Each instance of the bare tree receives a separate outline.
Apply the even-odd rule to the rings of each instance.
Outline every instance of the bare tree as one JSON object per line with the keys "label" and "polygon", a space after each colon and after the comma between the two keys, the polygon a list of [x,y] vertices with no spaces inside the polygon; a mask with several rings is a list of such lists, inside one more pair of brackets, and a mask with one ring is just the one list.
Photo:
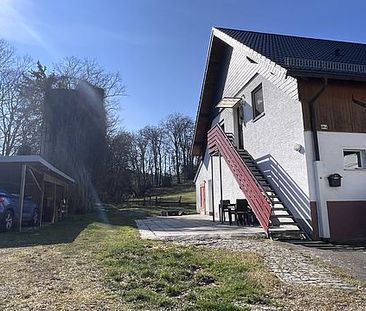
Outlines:
{"label": "bare tree", "polygon": [[108,145],[108,153],[106,161],[106,174],[100,178],[103,183],[102,188],[108,194],[110,199],[112,198],[114,202],[120,202],[133,191],[133,169],[132,144],[133,136],[131,133],[124,131],[120,131],[116,136],[112,137]]}
{"label": "bare tree", "polygon": [[58,87],[70,89],[71,88],[75,88],[81,80],[85,80],[91,84],[104,90],[104,100],[107,117],[107,134],[112,137],[118,129],[119,98],[125,95],[126,92],[125,87],[122,82],[122,78],[118,72],[114,73],[108,72],[93,59],[86,58],[82,59],[73,56],[71,57],[66,57],[59,62],[54,64],[54,74],[58,77],[57,84]]}
{"label": "bare tree", "polygon": [[159,186],[161,182],[162,156],[162,148],[163,132],[162,128],[161,128],[157,126],[147,126],[146,128],[145,126],[146,135],[148,140],[148,144],[150,152],[152,158],[153,170],[152,174],[153,176],[153,183],[155,186]]}
{"label": "bare tree", "polygon": [[184,125],[182,121],[184,119],[183,115],[176,113],[177,114],[172,114],[168,116],[167,120],[165,122],[165,126],[166,132],[168,136],[173,147],[175,167],[175,171],[177,178],[177,182],[181,184],[181,177],[180,172],[181,160],[180,162],[181,156],[181,152],[180,145],[182,133],[184,128],[183,127]]}
{"label": "bare tree", "polygon": [[25,125],[32,117],[32,111],[29,110],[22,95],[22,86],[25,80],[25,76],[33,64],[30,58],[26,57],[20,58],[16,57],[12,49],[0,42],[0,55],[4,55],[6,59],[0,63],[0,129],[1,151],[1,155],[9,155],[15,153],[22,141],[23,135],[22,135]]}

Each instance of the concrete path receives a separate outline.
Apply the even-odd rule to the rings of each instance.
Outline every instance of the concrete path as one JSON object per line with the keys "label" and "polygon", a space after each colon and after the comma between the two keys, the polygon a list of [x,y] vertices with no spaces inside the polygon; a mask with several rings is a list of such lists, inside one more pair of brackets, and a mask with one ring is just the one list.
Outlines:
{"label": "concrete path", "polygon": [[212,221],[212,217],[200,215],[186,215],[182,216],[154,217],[137,220],[136,221],[142,239],[167,240],[181,240],[194,238],[198,239],[217,238],[248,237],[265,237],[263,230],[259,227],[248,227],[236,226],[234,223],[232,226]]}

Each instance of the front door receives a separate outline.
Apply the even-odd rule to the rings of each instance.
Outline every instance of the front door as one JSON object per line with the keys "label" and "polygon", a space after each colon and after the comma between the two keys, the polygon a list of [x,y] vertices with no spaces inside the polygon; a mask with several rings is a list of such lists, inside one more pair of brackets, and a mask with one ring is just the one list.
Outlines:
{"label": "front door", "polygon": [[200,186],[200,213],[204,215],[206,214],[206,198],[205,183],[202,183]]}

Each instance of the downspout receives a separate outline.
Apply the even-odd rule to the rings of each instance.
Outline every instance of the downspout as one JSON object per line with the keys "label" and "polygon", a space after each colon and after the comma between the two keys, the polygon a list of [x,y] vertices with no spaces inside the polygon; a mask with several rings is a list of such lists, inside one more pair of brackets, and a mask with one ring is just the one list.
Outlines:
{"label": "downspout", "polygon": [[318,225],[319,235],[320,238],[329,238],[329,225],[327,209],[327,202],[324,196],[324,188],[323,175],[323,168],[321,160],[320,153],[318,137],[317,117],[316,102],[319,98],[325,91],[328,85],[328,80],[324,77],[322,86],[318,92],[309,100],[310,117],[314,154],[314,177],[316,196],[317,221]]}
{"label": "downspout", "polygon": [[312,97],[308,103],[310,108],[310,116],[312,135],[313,139],[314,153],[314,157],[315,161],[320,161],[320,155],[318,138],[317,125],[317,120],[316,105],[315,105],[317,100],[323,93],[326,90],[328,83],[327,77],[323,79],[323,84],[320,90]]}

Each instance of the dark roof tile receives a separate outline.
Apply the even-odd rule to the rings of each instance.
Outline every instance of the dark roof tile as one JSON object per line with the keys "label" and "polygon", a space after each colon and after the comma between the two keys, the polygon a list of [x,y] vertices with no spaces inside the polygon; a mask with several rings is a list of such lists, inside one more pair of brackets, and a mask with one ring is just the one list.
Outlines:
{"label": "dark roof tile", "polygon": [[[356,72],[359,74],[366,74],[366,44],[319,39],[257,32],[222,28],[216,28],[271,60],[284,67],[291,69],[306,69],[316,71]],[[299,64],[297,60],[308,60],[307,65]],[[321,61],[322,65],[316,69],[315,61]],[[346,66],[348,64],[352,64],[352,69]],[[333,69],[335,65],[338,69]]]}

